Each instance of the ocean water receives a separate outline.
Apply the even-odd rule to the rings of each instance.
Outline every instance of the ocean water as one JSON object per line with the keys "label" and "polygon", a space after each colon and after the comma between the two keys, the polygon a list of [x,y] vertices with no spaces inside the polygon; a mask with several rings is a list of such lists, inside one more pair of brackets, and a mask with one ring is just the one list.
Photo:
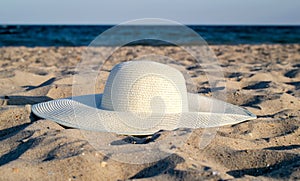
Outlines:
{"label": "ocean water", "polygon": [[[4,25],[0,27],[0,46],[26,46],[30,47],[39,46],[87,46],[100,34],[112,27],[111,25],[99,25],[95,26],[77,25],[70,26],[56,25],[22,25],[8,26]],[[189,27],[202,37],[209,45],[213,45],[224,44],[228,45],[245,44],[281,44],[300,43],[300,26],[204,26],[192,25],[187,27]],[[158,41],[138,41],[130,44],[155,45],[164,45],[169,43]],[[130,39],[136,35],[134,28],[130,28],[130,31],[124,31],[121,38]],[[175,39],[183,34],[179,27],[173,27],[175,31],[168,36]],[[116,37],[111,36],[109,41],[101,42],[101,45],[107,46],[116,44]],[[193,37],[186,36],[181,44],[189,45],[194,43]],[[154,26],[149,28],[154,32],[159,26]],[[142,33],[148,33],[149,27],[148,25]],[[164,29],[165,27],[160,26],[159,28]]]}

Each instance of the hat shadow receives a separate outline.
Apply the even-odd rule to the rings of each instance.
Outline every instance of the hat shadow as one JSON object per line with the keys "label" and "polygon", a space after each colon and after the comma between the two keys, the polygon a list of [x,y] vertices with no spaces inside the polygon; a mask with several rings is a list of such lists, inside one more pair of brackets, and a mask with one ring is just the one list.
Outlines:
{"label": "hat shadow", "polygon": [[161,135],[160,132],[158,132],[152,135],[135,136],[126,136],[125,138],[117,140],[111,142],[110,144],[115,146],[119,145],[134,144],[147,144],[153,142],[158,139]]}

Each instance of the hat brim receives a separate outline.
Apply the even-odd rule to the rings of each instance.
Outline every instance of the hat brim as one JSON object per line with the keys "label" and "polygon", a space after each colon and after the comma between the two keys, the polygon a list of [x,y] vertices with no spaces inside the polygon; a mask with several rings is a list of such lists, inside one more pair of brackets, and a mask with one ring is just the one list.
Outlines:
{"label": "hat brim", "polygon": [[69,98],[54,100],[33,105],[32,110],[34,114],[42,118],[49,119],[66,126],[87,130],[106,132],[114,132],[118,134],[135,135],[147,135],[152,134],[160,130],[173,130],[179,128],[201,128],[216,127],[225,125],[236,124],[247,120],[256,119],[256,115],[240,107],[215,99],[196,94],[188,93],[189,112],[185,112],[173,114],[151,114],[150,117],[142,118],[139,114],[135,114],[127,112],[122,112],[105,110],[100,107],[100,103],[102,98],[102,94],[88,95],[80,96]]}

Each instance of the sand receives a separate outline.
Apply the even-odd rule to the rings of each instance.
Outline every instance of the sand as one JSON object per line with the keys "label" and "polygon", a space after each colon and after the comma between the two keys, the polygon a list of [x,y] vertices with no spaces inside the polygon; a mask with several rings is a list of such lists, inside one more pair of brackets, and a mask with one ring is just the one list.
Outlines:
{"label": "sand", "polygon": [[[76,67],[82,57],[82,53],[86,51],[86,47],[38,47],[34,48],[18,47],[6,47],[0,48],[0,162],[0,180],[123,180],[130,179],[153,180],[271,180],[279,179],[288,180],[300,180],[300,50],[300,45],[291,45],[261,45],[211,46],[218,58],[226,80],[227,94],[227,101],[244,107],[257,115],[257,119],[235,125],[223,126],[218,129],[214,138],[205,148],[200,148],[199,143],[205,130],[201,129],[194,130],[186,141],[179,147],[174,147],[174,153],[153,163],[135,164],[120,162],[112,157],[96,150],[82,134],[80,130],[64,127],[50,120],[42,120],[31,113],[31,105],[40,102],[71,96],[72,90],[73,76],[77,74]],[[152,53],[169,56],[180,61],[179,65],[189,72],[197,87],[196,91],[200,94],[211,96],[209,85],[200,67],[196,66],[186,54],[176,47],[148,47],[137,46],[122,48],[111,57],[111,63],[106,65],[100,75],[106,79],[113,62],[130,60],[138,56],[141,52]],[[161,138],[138,138],[114,135],[121,139],[131,139],[128,143],[131,147],[142,143],[146,147],[180,130],[174,131],[162,131],[158,133]],[[102,92],[105,80],[100,79],[97,92]],[[110,48],[102,47],[100,51],[105,52]]]}

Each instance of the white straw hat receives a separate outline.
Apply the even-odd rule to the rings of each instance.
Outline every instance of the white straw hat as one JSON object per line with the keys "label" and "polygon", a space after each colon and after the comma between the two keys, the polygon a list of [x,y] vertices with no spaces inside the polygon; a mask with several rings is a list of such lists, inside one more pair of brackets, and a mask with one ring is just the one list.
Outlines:
{"label": "white straw hat", "polygon": [[[107,132],[114,132],[119,134],[138,135],[145,135],[152,134],[160,130],[173,130],[179,128],[200,128],[215,127],[224,125],[235,124],[247,120],[254,119],[257,117],[250,112],[242,108],[222,101],[196,94],[188,93],[183,75],[176,69],[166,65],[155,62],[147,61],[131,61],[118,64],[111,71],[106,83],[103,94],[91,95],[86,95],[69,98],[54,100],[33,105],[32,109],[33,113],[40,117],[52,120],[63,125],[80,129]],[[96,105],[93,104],[96,100]]]}

